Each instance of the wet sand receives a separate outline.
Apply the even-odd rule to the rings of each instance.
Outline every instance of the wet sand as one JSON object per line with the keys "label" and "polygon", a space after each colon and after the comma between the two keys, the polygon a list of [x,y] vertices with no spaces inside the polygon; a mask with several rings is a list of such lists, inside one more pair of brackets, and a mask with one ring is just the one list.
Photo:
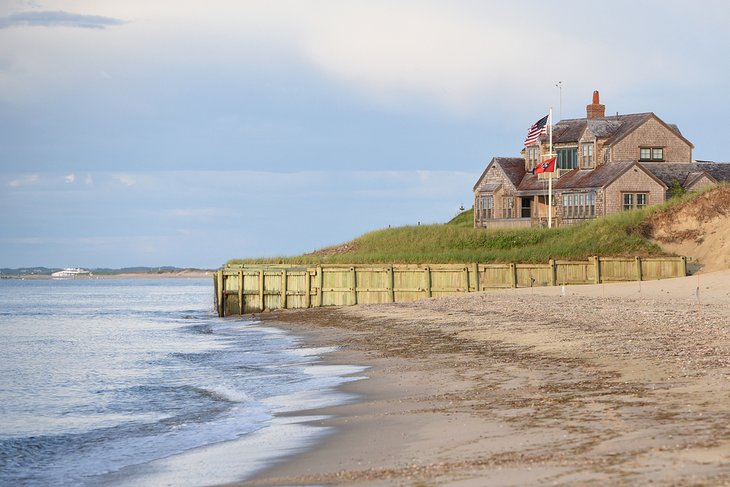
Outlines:
{"label": "wet sand", "polygon": [[264,319],[306,337],[309,345],[342,347],[326,358],[327,362],[369,365],[368,379],[348,384],[346,389],[360,395],[359,402],[318,412],[334,416],[321,422],[338,430],[317,447],[276,465],[241,486],[328,485],[395,486],[574,485],[730,485],[730,270],[685,278],[651,282],[507,290],[406,303],[290,311],[267,314]]}

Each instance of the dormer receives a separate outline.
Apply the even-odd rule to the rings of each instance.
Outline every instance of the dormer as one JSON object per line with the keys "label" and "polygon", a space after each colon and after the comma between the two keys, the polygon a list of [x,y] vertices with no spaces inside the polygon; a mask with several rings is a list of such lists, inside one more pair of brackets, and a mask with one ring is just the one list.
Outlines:
{"label": "dormer", "polygon": [[544,156],[547,152],[547,147],[543,152],[543,146],[539,141],[538,143],[528,146],[523,149],[523,155],[525,163],[525,171],[530,172],[543,160]]}

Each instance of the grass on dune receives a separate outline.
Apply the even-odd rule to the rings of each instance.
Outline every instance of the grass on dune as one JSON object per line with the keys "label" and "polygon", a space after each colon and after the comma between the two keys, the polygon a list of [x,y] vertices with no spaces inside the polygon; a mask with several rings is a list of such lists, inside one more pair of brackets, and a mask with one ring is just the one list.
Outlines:
{"label": "grass on dune", "polygon": [[447,225],[453,225],[468,228],[472,228],[474,221],[474,212],[473,208],[468,210],[467,210],[460,213],[447,223]]}
{"label": "grass on dune", "polygon": [[301,256],[258,259],[233,259],[228,264],[253,263],[311,264],[322,263],[467,263],[509,262],[546,263],[549,259],[574,260],[584,260],[594,255],[605,256],[658,256],[666,254],[661,248],[646,238],[642,230],[648,217],[658,211],[670,211],[671,207],[693,197],[686,196],[652,207],[615,214],[576,225],[555,228],[489,229],[472,229],[473,210],[467,210],[446,224],[408,226],[371,231],[348,243]]}

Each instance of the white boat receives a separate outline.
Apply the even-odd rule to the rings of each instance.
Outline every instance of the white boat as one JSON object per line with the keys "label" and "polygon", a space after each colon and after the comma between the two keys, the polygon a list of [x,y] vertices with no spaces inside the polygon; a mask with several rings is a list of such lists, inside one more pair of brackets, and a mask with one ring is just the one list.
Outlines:
{"label": "white boat", "polygon": [[82,277],[91,277],[91,272],[80,268],[66,268],[66,269],[52,273],[50,277],[57,279],[72,279]]}

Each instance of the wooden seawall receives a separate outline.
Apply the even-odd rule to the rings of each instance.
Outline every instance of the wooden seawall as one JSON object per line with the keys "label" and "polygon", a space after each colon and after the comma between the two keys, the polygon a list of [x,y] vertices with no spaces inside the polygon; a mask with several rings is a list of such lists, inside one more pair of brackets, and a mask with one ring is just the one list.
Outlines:
{"label": "wooden seawall", "polygon": [[686,276],[686,257],[638,258],[604,258],[594,257],[586,261],[571,261],[551,260],[545,264],[439,264],[417,265],[413,264],[373,265],[260,265],[252,264],[228,266],[213,275],[215,303],[219,316],[240,315],[268,310],[399,302],[464,293],[506,288],[579,284],[590,284],[606,282],[651,280]]}

